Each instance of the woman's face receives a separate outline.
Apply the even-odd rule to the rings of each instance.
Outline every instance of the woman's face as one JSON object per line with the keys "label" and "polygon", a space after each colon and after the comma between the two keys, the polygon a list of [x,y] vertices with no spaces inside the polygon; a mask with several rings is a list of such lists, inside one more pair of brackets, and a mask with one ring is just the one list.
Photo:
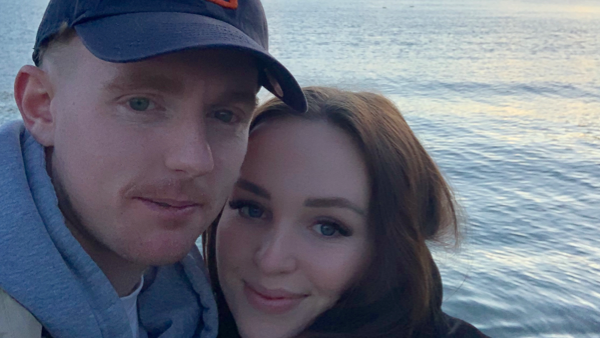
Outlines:
{"label": "woman's face", "polygon": [[355,281],[369,261],[370,249],[367,227],[367,214],[370,194],[366,167],[357,148],[349,136],[341,130],[326,123],[291,118],[286,120],[272,121],[261,125],[251,134],[247,156],[241,170],[241,176],[222,215],[217,232],[217,264],[221,286],[242,337],[247,338],[293,337],[309,326],[318,315],[334,305],[344,291]]}

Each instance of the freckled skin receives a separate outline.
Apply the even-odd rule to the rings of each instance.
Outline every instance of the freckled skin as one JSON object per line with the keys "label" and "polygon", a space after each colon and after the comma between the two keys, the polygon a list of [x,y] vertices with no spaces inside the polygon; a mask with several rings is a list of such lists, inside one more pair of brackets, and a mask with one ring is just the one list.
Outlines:
{"label": "freckled skin", "polygon": [[[92,56],[77,38],[67,47],[77,60],[74,71],[69,72],[67,80],[50,74],[55,83],[51,106],[54,131],[44,145],[50,148],[51,174],[61,202],[60,206],[67,219],[67,225],[86,250],[105,272],[107,267],[118,270],[120,266],[135,265],[142,269],[147,266],[169,264],[181,259],[192,247],[200,234],[217,215],[236,179],[247,147],[248,126],[254,103],[227,99],[232,91],[242,91],[254,97],[258,88],[257,71],[253,60],[246,55],[230,51],[189,51],[165,55],[140,62],[120,64],[105,62]],[[185,217],[161,218],[139,198],[182,200],[198,205]],[[141,74],[168,78],[179,85],[177,91],[166,91],[142,84],[126,85],[120,82],[128,74]],[[220,111],[232,112],[233,120],[221,119]],[[145,98],[141,105],[134,98]],[[145,108],[139,112],[132,108]]]}
{"label": "freckled skin", "polygon": [[[262,188],[271,195],[269,200],[236,185],[230,199],[234,208],[226,207],[217,229],[217,265],[222,289],[243,338],[273,338],[292,337],[298,334],[321,313],[334,305],[341,295],[356,279],[369,261],[371,252],[367,229],[367,217],[347,208],[333,207],[311,207],[306,204],[307,199],[324,198],[344,198],[361,210],[368,210],[369,191],[366,167],[359,152],[348,135],[339,129],[324,123],[293,119],[267,122],[251,133],[248,153],[241,171],[241,178]],[[244,290],[245,284],[256,285],[271,290],[283,290],[302,296],[302,300],[288,311],[273,313],[254,306]],[[346,237],[337,232],[332,236],[331,226],[321,227],[331,221],[341,225],[352,234]],[[255,203],[258,207],[239,207],[239,201],[251,201],[242,203]]]}

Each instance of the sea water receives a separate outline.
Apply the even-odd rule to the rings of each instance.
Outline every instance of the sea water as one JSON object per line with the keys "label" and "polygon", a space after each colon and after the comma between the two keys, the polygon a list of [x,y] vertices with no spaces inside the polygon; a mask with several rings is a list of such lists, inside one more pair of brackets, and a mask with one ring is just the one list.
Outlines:
{"label": "sea water", "polygon": [[[444,310],[470,322],[492,337],[600,337],[600,2],[579,0],[295,0],[263,0],[270,26],[270,51],[296,75],[301,85],[324,85],[380,92],[394,100],[455,189],[466,215],[464,244],[458,254],[434,248],[445,285]],[[0,0],[0,121],[19,117],[12,96],[12,81],[20,66],[30,62],[35,32],[47,2],[43,0]]]}

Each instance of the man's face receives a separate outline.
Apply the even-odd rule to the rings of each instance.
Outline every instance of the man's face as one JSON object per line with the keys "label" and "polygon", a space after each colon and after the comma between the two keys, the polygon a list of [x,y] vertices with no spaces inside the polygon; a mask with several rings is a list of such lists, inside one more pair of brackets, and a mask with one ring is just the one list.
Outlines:
{"label": "man's face", "polygon": [[247,147],[248,129],[258,88],[258,76],[254,60],[239,52],[210,50],[180,52],[133,63],[120,64],[105,62],[93,57],[77,38],[67,48],[76,61],[68,71],[68,75],[54,81],[51,111],[54,121],[53,148],[51,158],[51,172],[63,213],[71,230],[87,251],[94,250],[104,255],[117,256],[131,263],[143,265],[163,265],[179,260],[191,249],[199,235],[219,213],[237,177]]}

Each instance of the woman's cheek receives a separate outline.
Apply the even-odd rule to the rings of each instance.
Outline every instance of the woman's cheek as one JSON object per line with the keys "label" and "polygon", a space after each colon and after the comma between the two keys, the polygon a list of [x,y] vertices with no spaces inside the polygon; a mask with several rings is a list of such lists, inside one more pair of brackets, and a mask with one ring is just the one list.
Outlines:
{"label": "woman's cheek", "polygon": [[[342,250],[339,248],[328,253],[324,253],[318,254],[322,257],[330,257],[326,260],[321,258],[319,266],[319,272],[314,274],[324,276],[320,279],[322,284],[322,288],[330,291],[331,293],[340,295],[351,287],[363,276],[370,261],[370,251],[367,244],[362,241],[357,241],[348,243],[347,247]],[[315,262],[319,262],[315,257]]]}

